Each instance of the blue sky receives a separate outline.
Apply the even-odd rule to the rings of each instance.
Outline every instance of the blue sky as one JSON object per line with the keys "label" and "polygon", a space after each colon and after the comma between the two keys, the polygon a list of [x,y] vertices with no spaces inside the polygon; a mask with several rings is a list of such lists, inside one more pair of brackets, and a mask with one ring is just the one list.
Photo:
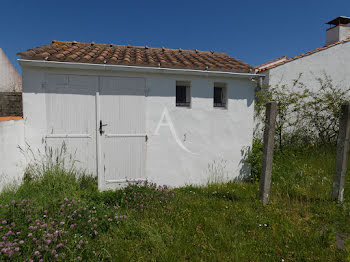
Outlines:
{"label": "blue sky", "polygon": [[103,43],[128,44],[144,46],[207,50],[225,52],[234,57],[255,66],[284,55],[291,57],[324,45],[325,39],[326,22],[338,16],[350,16],[350,0],[302,0],[288,1],[284,0],[246,1],[225,1],[221,0],[211,1],[152,1],[111,1],[107,0],[99,1],[48,1],[8,1],[1,1],[0,30],[1,34],[0,45],[15,66],[19,70],[16,53],[34,47],[50,43],[53,39],[60,40]]}

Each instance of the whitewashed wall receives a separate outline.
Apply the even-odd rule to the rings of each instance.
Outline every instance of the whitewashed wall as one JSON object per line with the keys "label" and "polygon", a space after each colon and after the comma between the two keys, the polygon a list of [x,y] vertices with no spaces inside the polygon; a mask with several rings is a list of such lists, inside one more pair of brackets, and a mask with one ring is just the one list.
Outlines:
{"label": "whitewashed wall", "polygon": [[[88,70],[43,68],[35,67],[23,67],[23,109],[26,122],[25,132],[26,140],[32,147],[36,147],[42,150],[45,144],[44,136],[47,131],[47,122],[44,88],[47,74],[65,74],[111,76],[143,77],[146,81],[146,86],[149,90],[146,99],[146,131],[148,135],[146,169],[146,174],[149,180],[161,184],[165,184],[173,186],[180,186],[188,184],[203,184],[211,180],[224,181],[247,175],[250,171],[248,166],[243,164],[242,149],[251,146],[253,132],[254,82],[247,79],[227,77],[214,78],[206,76],[131,73]],[[192,95],[192,108],[175,107],[175,87],[177,81],[191,81]],[[228,109],[213,108],[213,90],[214,82],[223,82],[227,84],[228,90]],[[155,131],[165,109],[168,111],[170,118],[173,123],[177,137],[189,152],[180,147],[169,128],[165,126],[160,127],[157,135]],[[90,173],[96,173],[92,167]]]}
{"label": "whitewashed wall", "polygon": [[11,63],[6,55],[0,47],[0,92],[11,92],[13,91],[20,92],[22,87],[21,86],[22,84],[20,75],[17,72],[14,67]]}
{"label": "whitewashed wall", "polygon": [[[209,180],[220,181],[233,179],[240,175],[247,175],[249,171],[242,163],[242,149],[247,146],[251,146],[253,127],[253,106],[254,88],[253,83],[248,80],[217,79],[190,77],[171,78],[157,77],[147,79],[147,84],[150,91],[147,100],[147,132],[150,136],[147,153],[147,175],[158,183],[179,186],[186,184],[204,184]],[[191,81],[192,108],[175,107],[175,90],[176,80],[182,80]],[[228,90],[228,109],[213,108],[213,90],[214,82],[226,82]],[[154,134],[164,108],[167,109],[176,131],[177,136],[183,144],[191,153],[184,151],[176,142],[167,126],[159,128],[159,135]]]}
{"label": "whitewashed wall", "polygon": [[19,147],[24,148],[24,120],[11,120],[9,121],[1,121],[0,124],[0,192],[5,186],[17,183],[21,180],[25,166],[25,159],[19,148]]}
{"label": "whitewashed wall", "polygon": [[300,58],[295,60],[268,70],[268,72],[264,72],[267,76],[265,79],[265,83],[272,86],[279,85],[287,85],[291,87],[293,83],[293,80],[297,79],[300,73],[303,74],[300,81],[307,85],[311,89],[316,90],[320,88],[319,83],[314,79],[317,77],[323,77],[324,73],[330,76],[334,84],[346,88],[350,88],[350,68],[349,64],[350,58],[350,42],[346,42],[308,56]]}

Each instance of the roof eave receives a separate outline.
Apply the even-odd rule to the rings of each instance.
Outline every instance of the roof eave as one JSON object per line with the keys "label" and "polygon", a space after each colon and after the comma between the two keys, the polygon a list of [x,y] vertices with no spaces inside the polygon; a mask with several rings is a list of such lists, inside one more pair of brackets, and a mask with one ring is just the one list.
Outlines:
{"label": "roof eave", "polygon": [[260,75],[255,73],[231,72],[227,71],[215,71],[205,70],[183,69],[168,68],[156,67],[151,67],[133,66],[121,65],[99,64],[86,63],[68,62],[46,61],[40,60],[18,59],[19,64],[24,67],[27,66],[35,67],[58,68],[65,68],[84,69],[93,70],[116,71],[124,71],[146,73],[154,73],[177,74],[202,75],[229,77],[249,78],[264,77],[264,75]]}

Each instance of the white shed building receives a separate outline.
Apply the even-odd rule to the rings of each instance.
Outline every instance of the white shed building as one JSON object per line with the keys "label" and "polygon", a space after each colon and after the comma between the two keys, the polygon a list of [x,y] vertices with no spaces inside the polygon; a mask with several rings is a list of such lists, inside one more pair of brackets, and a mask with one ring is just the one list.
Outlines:
{"label": "white shed building", "polygon": [[124,183],[140,180],[145,180],[173,186],[181,186],[189,184],[204,184],[210,181],[223,182],[248,175],[251,169],[244,163],[244,149],[251,146],[253,133],[254,90],[256,85],[253,79],[258,77],[251,69],[249,65],[222,53],[174,49],[141,47],[53,41],[52,44],[39,47],[20,53],[23,78],[23,106],[25,126],[25,141],[33,148],[43,150],[44,146],[60,147],[64,140],[70,153],[74,154],[81,168],[85,168],[90,173],[98,175],[99,189],[112,189]]}
{"label": "white shed building", "polygon": [[342,16],[326,23],[330,25],[326,32],[326,42],[324,46],[292,58],[288,58],[285,56],[271,61],[257,67],[257,72],[265,75],[264,83],[271,86],[281,85],[292,86],[294,80],[298,79],[300,74],[302,74],[299,80],[309,88],[315,90],[319,89],[320,85],[317,78],[322,78],[326,75],[330,77],[334,85],[348,89],[350,85],[350,18]]}

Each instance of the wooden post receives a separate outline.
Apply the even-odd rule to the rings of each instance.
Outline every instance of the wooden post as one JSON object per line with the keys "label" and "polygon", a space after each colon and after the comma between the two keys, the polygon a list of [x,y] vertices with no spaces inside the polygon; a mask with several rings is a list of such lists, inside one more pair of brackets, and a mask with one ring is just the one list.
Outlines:
{"label": "wooden post", "polygon": [[350,127],[350,103],[344,103],[341,108],[341,114],[340,118],[338,139],[337,143],[336,162],[334,177],[333,183],[333,187],[332,200],[344,201],[343,200],[345,177],[347,166],[348,157],[349,151]]}
{"label": "wooden post", "polygon": [[267,104],[266,111],[266,115],[264,135],[263,155],[262,162],[262,167],[260,181],[260,199],[265,206],[268,203],[269,199],[271,180],[272,164],[273,160],[274,144],[275,127],[276,123],[277,109],[277,102],[271,102]]}

